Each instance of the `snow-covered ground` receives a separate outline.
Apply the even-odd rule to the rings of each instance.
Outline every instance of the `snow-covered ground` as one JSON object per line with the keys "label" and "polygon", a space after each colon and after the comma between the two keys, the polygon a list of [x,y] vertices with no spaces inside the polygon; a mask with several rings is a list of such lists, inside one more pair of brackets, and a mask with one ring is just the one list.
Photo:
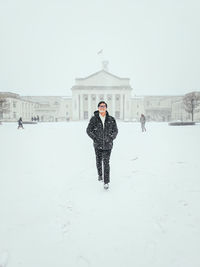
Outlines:
{"label": "snow-covered ground", "polygon": [[199,251],[200,243],[200,164],[199,160],[200,144],[200,125],[183,127],[177,127],[169,126],[165,123],[147,123],[147,132],[142,134],[139,123],[128,123],[118,122],[119,131],[111,156],[111,182],[109,191],[103,190],[103,183],[97,181],[95,158],[92,142],[86,134],[87,122],[72,122],[68,123],[43,123],[36,125],[24,125],[26,130],[16,130],[17,125],[12,123],[0,125],[0,266],[17,267],[84,267],[88,266],[97,267],[200,267]]}

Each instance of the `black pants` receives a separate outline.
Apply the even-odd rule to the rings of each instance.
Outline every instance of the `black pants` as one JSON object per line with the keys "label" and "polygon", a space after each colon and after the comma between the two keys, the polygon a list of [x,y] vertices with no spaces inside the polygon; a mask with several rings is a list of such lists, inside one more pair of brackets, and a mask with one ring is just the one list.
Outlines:
{"label": "black pants", "polygon": [[[96,160],[96,164],[99,177],[100,176],[104,177],[104,183],[109,183],[110,181],[110,167],[109,160],[110,162],[111,148],[110,150],[106,150],[96,149],[95,147]],[[102,161],[103,163],[103,168],[104,172],[102,172]]]}

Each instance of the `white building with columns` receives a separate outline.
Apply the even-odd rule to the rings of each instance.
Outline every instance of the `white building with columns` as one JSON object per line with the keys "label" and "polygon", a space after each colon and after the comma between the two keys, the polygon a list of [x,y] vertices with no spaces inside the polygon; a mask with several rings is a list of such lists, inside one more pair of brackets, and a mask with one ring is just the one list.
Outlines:
{"label": "white building with columns", "polygon": [[108,109],[109,114],[113,116],[117,119],[126,120],[131,120],[131,95],[132,89],[130,85],[130,78],[123,78],[116,76],[112,74],[107,71],[107,62],[103,62],[104,66],[103,69],[87,77],[83,78],[75,78],[75,84],[72,88],[72,120],[86,120],[90,118],[95,110],[97,110],[97,106],[100,101],[103,100],[108,104]]}
{"label": "white building with columns", "polygon": [[[190,120],[190,115],[185,111],[183,103],[183,95],[175,96],[176,95],[135,96],[137,95],[132,96],[133,89],[131,87],[129,78],[122,78],[110,73],[107,68],[108,64],[108,61],[103,61],[103,69],[97,72],[84,78],[75,78],[75,85],[71,88],[72,92],[72,96],[20,96],[16,94],[0,92],[0,101],[2,98],[7,101],[0,103],[0,120],[5,121],[16,121],[20,116],[25,120],[30,120],[32,115],[39,115],[40,121],[47,122],[89,120],[97,108],[98,103],[103,99],[108,105],[108,112],[118,120],[129,121],[139,121],[141,114],[144,113],[148,121],[162,121],[185,120]],[[200,121],[200,109],[196,109],[195,118],[196,121]]]}

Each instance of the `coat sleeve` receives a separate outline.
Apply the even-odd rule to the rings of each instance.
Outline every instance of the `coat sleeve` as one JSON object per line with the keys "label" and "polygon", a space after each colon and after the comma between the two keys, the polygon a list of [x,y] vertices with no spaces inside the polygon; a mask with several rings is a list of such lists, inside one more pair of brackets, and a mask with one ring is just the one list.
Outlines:
{"label": "coat sleeve", "polygon": [[94,119],[94,118],[93,116],[90,120],[90,121],[87,127],[86,131],[89,137],[94,140],[95,139],[95,135],[93,131],[95,126]]}
{"label": "coat sleeve", "polygon": [[113,124],[112,135],[111,136],[113,140],[115,139],[118,133],[118,130],[116,121],[113,117]]}

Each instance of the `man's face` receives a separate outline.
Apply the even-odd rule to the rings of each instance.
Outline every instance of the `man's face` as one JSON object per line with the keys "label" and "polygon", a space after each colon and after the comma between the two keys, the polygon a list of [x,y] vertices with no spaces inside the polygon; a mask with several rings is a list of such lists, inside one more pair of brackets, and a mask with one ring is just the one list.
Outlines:
{"label": "man's face", "polygon": [[103,103],[99,105],[101,106],[98,107],[99,112],[102,113],[103,113],[107,110],[106,106],[107,105]]}

